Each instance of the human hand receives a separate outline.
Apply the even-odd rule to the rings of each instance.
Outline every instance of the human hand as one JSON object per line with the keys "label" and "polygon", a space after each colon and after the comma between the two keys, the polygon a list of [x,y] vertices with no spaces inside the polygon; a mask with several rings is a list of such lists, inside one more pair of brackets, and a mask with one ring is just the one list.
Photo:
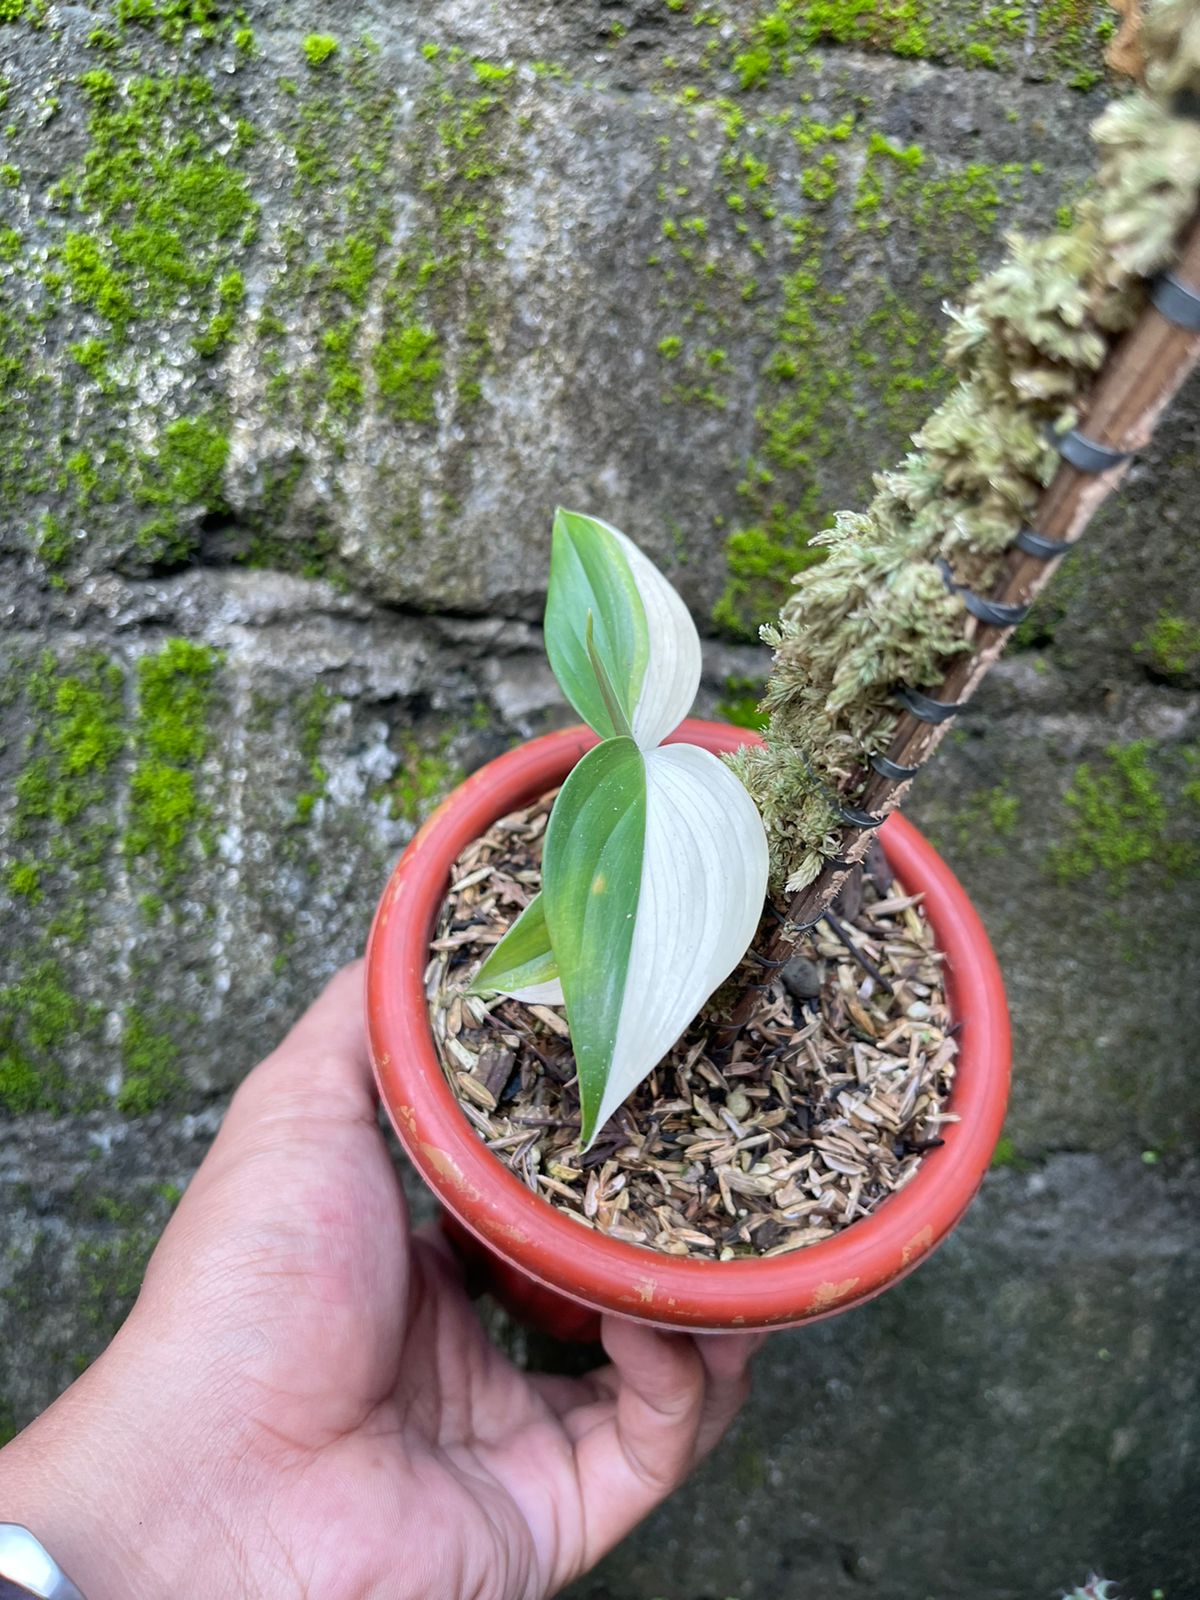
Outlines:
{"label": "human hand", "polygon": [[0,1519],[28,1525],[92,1600],[188,1600],[189,1596],[255,1600],[530,1600],[552,1594],[599,1559],[678,1484],[719,1439],[747,1392],[746,1363],[760,1336],[685,1337],[605,1318],[602,1339],[612,1364],[582,1379],[524,1374],[489,1343],[469,1303],[453,1257],[436,1232],[411,1234],[404,1197],[378,1124],[364,1031],[359,965],[343,970],[279,1048],[248,1077],[153,1255],[135,1308],[108,1350],[43,1416],[0,1453]]}

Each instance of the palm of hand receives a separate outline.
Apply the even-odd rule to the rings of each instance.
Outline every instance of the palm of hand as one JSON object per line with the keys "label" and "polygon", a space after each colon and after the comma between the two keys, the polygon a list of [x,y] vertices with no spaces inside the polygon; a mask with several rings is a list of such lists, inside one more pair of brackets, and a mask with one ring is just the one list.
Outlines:
{"label": "palm of hand", "polygon": [[526,1376],[488,1343],[444,1246],[433,1237],[410,1238],[405,1202],[377,1123],[364,1052],[357,973],[343,973],[278,1051],[247,1080],[152,1261],[141,1300],[106,1361],[118,1375],[138,1350],[156,1349],[164,1407],[187,1418],[196,1471],[210,1484],[201,1513],[217,1567],[199,1592],[351,1600],[428,1596],[520,1600],[551,1594],[590,1565],[671,1490],[719,1437],[743,1398],[749,1337],[697,1342],[622,1323],[606,1323],[605,1345],[615,1364],[584,1379]]}

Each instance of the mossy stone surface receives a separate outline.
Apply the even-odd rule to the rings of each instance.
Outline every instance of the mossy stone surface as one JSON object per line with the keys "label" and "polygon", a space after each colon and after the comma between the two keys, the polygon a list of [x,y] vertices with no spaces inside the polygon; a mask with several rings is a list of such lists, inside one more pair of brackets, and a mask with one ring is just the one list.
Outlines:
{"label": "mossy stone surface", "polygon": [[[767,656],[751,639],[831,508],[857,504],[940,393],[940,302],[996,258],[1005,227],[1054,227],[1085,185],[1109,8],[1083,0],[983,8],[956,0],[618,3],[452,0],[431,9],[367,8],[350,23],[317,6],[0,3],[0,589],[0,1435],[26,1421],[98,1351],[128,1306],[145,1255],[213,1135],[229,1093],[339,964],[360,953],[375,900],[398,853],[447,786],[520,738],[566,722],[538,631],[553,505],[579,505],[628,528],[678,584],[708,634],[699,711],[752,719]],[[765,1596],[1055,1593],[1096,1564],[1141,1592],[1186,1593],[1195,1475],[1189,1327],[1198,1289],[1186,1266],[1200,1102],[1194,1071],[1198,701],[1193,392],[1023,627],[1015,649],[917,787],[910,806],[977,899],[1007,974],[1016,1032],[1015,1083],[1003,1157],[962,1231],[937,1260],[870,1308],[770,1345],[759,1397],[729,1448],[685,1495],[574,1592],[581,1598]]]}

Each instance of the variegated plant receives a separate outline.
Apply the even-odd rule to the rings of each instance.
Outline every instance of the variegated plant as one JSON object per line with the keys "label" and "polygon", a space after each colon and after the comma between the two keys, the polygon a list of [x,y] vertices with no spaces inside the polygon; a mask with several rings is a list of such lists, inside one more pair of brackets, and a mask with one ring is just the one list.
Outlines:
{"label": "variegated plant", "polygon": [[644,554],[624,534],[593,518],[560,510],[555,517],[545,629],[548,660],[568,700],[602,740],[572,770],[555,802],[545,834],[542,889],[481,967],[471,988],[537,1003],[565,1004],[578,1071],[585,1147],[667,1051],[745,954],[762,913],[768,870],[767,840],[759,813],[742,783],[714,755],[692,744],[663,742],[691,708],[700,678],[700,639],[682,600]]}

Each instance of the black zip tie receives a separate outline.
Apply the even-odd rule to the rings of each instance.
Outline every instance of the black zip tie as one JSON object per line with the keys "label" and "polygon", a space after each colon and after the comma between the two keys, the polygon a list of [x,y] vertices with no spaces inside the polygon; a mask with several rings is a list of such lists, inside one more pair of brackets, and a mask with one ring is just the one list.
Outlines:
{"label": "black zip tie", "polygon": [[842,804],[830,791],[827,785],[816,770],[807,754],[800,750],[801,760],[825,802],[830,808],[845,824],[864,829],[874,828],[882,825],[885,818],[875,816],[864,810]]}
{"label": "black zip tie", "polygon": [[934,725],[941,724],[966,709],[967,702],[943,702],[932,698],[921,691],[903,684],[895,691],[898,701],[918,720]]}
{"label": "black zip tie", "polygon": [[1015,626],[1025,619],[1030,609],[1029,604],[1014,604],[994,601],[984,598],[968,587],[956,583],[948,562],[943,558],[939,558],[936,564],[941,572],[948,590],[960,598],[968,612],[986,625],[998,628],[1006,628]]}
{"label": "black zip tie", "polygon": [[901,783],[913,777],[921,770],[919,765],[907,766],[895,762],[885,755],[876,753],[870,757],[870,766],[882,777],[896,783]]}
{"label": "black zip tie", "polygon": [[1025,619],[1031,609],[1030,604],[1007,603],[989,600],[960,585],[956,591],[969,612],[979,620],[989,626],[1002,629],[1016,626]]}
{"label": "black zip tie", "polygon": [[1134,452],[1119,450],[1091,439],[1077,429],[1072,429],[1060,435],[1050,430],[1049,438],[1065,461],[1077,470],[1088,474],[1097,475],[1111,470],[1129,458]]}
{"label": "black zip tie", "polygon": [[1151,302],[1164,318],[1176,326],[1193,333],[1200,332],[1200,293],[1181,281],[1174,274],[1168,273],[1158,279],[1151,294]]}
{"label": "black zip tie", "polygon": [[[827,915],[827,911],[822,911],[803,924],[792,921],[784,915],[777,913],[783,926],[790,929],[797,937],[816,928]],[[832,872],[847,870],[858,864],[843,857],[826,858],[825,867]]]}
{"label": "black zip tie", "polygon": [[835,810],[842,820],[849,825],[862,829],[871,829],[881,826],[885,818],[876,816],[864,810],[839,803],[835,803]]}
{"label": "black zip tie", "polygon": [[789,958],[779,959],[768,958],[750,949],[747,953],[748,958],[756,962],[760,967],[776,969],[785,966]]}
{"label": "black zip tie", "polygon": [[1073,547],[1074,541],[1049,538],[1027,525],[1023,525],[1014,542],[1016,547],[1032,557],[1046,561],[1054,560],[1065,554]]}

